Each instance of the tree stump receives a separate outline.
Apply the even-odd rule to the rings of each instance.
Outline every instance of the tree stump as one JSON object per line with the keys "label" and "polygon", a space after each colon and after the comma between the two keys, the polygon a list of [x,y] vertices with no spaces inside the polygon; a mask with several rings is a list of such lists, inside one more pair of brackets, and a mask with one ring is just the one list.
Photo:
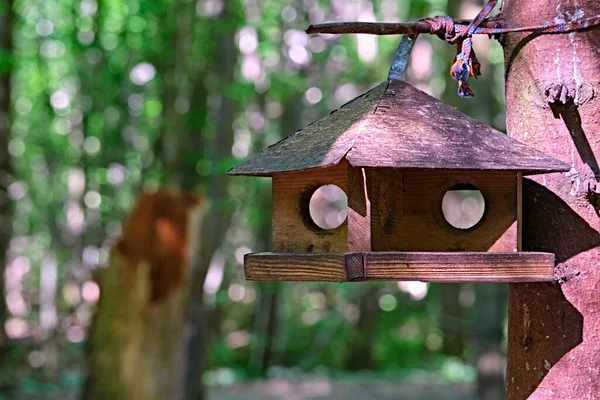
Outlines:
{"label": "tree stump", "polygon": [[100,278],[101,295],[88,343],[89,374],[83,399],[138,400],[181,399],[185,372],[184,344],[185,340],[185,324],[189,302],[192,246],[198,245],[200,241],[198,235],[205,212],[203,197],[165,190],[152,193],[144,193],[137,202],[124,228],[122,236],[112,251],[109,265]]}

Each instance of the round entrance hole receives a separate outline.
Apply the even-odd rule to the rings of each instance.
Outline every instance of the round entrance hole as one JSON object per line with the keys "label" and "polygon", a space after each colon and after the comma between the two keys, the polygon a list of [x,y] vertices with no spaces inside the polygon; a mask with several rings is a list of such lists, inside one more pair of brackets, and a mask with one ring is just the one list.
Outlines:
{"label": "round entrance hole", "polygon": [[326,230],[334,229],[340,226],[346,220],[348,211],[347,209],[348,203],[348,199],[346,193],[338,186],[331,184],[320,186],[312,195],[309,204],[309,211],[312,221],[319,227]]}
{"label": "round entrance hole", "polygon": [[478,224],[484,215],[485,207],[485,201],[481,192],[474,186],[470,184],[459,184],[450,188],[445,194],[442,201],[442,210],[444,217],[449,224],[458,229],[468,229],[473,227]]}

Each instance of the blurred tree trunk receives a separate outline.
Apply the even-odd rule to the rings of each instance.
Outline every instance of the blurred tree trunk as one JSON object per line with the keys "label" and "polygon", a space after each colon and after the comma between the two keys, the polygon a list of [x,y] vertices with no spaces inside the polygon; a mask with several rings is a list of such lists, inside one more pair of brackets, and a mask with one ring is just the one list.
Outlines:
{"label": "blurred tree trunk", "polygon": [[123,233],[111,255],[111,261],[100,280],[101,295],[88,343],[89,375],[83,399],[140,400],[182,399],[185,371],[184,334],[190,290],[191,265],[195,262],[190,256],[193,245],[201,241],[197,228],[202,225],[205,213],[204,200],[200,197],[162,190],[155,193],[142,194],[125,225]]}
{"label": "blurred tree trunk", "polygon": [[[205,184],[211,209],[203,228],[203,241],[193,250],[196,254],[191,277],[192,285],[186,344],[186,375],[184,390],[186,400],[200,400],[204,398],[202,387],[202,379],[205,369],[205,350],[209,339],[206,324],[218,324],[218,321],[210,321],[204,306],[204,283],[213,254],[220,247],[230,223],[233,207],[229,199],[228,189],[230,180],[226,175],[227,169],[223,167],[232,155],[232,148],[234,141],[234,123],[238,110],[238,105],[230,90],[235,81],[235,73],[239,51],[235,42],[235,35],[243,17],[239,0],[225,1],[223,8],[215,23],[210,40],[215,43],[215,53],[214,68],[216,72],[216,85],[218,105],[214,113],[216,132],[210,139],[200,137],[200,131],[191,126],[187,138],[182,139],[182,143],[201,140],[206,147],[204,155],[206,163],[210,164],[210,175]],[[201,99],[196,91],[192,98]],[[195,163],[192,176],[197,176]]]}
{"label": "blurred tree trunk", "polygon": [[[506,71],[507,125],[509,135],[572,165],[569,172],[525,179],[523,185],[523,249],[529,251],[548,251],[556,253],[555,283],[510,284],[507,384],[507,398],[512,400],[527,399],[573,399],[596,398],[600,392],[600,298],[598,290],[600,286],[600,196],[599,192],[600,170],[598,163],[600,152],[600,98],[597,91],[600,86],[600,31],[598,27],[582,32],[554,35],[511,34],[503,37]],[[596,0],[547,1],[543,0],[505,0],[503,14],[504,26],[528,26],[600,15],[600,3]]]}
{"label": "blurred tree trunk", "polygon": [[[249,363],[249,368],[253,375],[265,377],[268,368],[272,363],[274,349],[273,348],[279,320],[278,307],[281,284],[277,282],[264,282],[258,284],[258,289],[260,293],[255,322],[255,335],[258,339],[258,345],[253,346],[252,353]],[[302,113],[304,108],[303,105],[303,92],[296,91],[288,94],[288,98],[284,104],[280,128],[281,137],[286,137],[301,128]],[[270,219],[269,223],[264,225],[260,232],[265,246],[265,251],[271,231]],[[267,218],[268,214],[263,217]]]}
{"label": "blurred tree trunk", "polygon": [[504,332],[503,328],[506,315],[506,307],[507,289],[505,284],[475,284],[474,325],[474,335],[477,375],[477,384],[478,400],[504,400],[505,390],[504,376],[505,366],[505,358],[502,347]]}
{"label": "blurred tree trunk", "polygon": [[378,297],[379,287],[378,285],[364,283],[369,286],[362,289],[359,301],[359,317],[356,326],[357,335],[356,339],[349,344],[350,351],[348,353],[346,364],[347,369],[353,371],[368,370],[373,369],[374,365],[372,354],[372,346],[379,309]]}
{"label": "blurred tree trunk", "polygon": [[5,293],[4,274],[8,260],[7,255],[12,234],[12,203],[8,195],[8,186],[13,182],[11,159],[8,149],[11,132],[10,122],[11,108],[11,99],[10,95],[12,62],[11,57],[12,53],[13,1],[9,0],[0,4],[0,364],[4,358],[3,353],[6,345],[5,322],[8,316]]}
{"label": "blurred tree trunk", "polygon": [[[164,72],[163,123],[161,139],[162,160],[167,177],[170,182],[186,189],[197,186],[195,167],[195,162],[191,167],[185,168],[186,161],[197,159],[199,155],[190,154],[185,145],[189,144],[187,139],[186,120],[183,116],[188,113],[191,88],[193,26],[196,3],[188,0],[178,0],[175,4],[173,15],[168,17],[173,27],[169,49],[166,49],[168,55],[166,59],[167,67]],[[198,136],[198,132],[194,132],[194,136]],[[191,179],[187,177],[191,175]]]}
{"label": "blurred tree trunk", "polygon": [[461,358],[464,358],[463,321],[463,308],[460,303],[459,298],[461,290],[461,284],[440,284],[441,298],[441,320],[440,325],[444,331],[442,348],[444,353]]}
{"label": "blurred tree trunk", "polygon": [[278,282],[263,282],[258,285],[258,289],[260,294],[254,321],[254,330],[253,334],[255,341],[252,347],[248,365],[248,371],[251,376],[265,378],[268,367],[270,366],[273,353],[274,338],[277,326],[277,309],[280,285]]}

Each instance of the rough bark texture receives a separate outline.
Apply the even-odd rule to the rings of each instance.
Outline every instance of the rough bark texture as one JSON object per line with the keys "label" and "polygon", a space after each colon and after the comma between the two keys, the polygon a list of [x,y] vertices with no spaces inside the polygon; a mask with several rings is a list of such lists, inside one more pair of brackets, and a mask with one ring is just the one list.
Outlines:
{"label": "rough bark texture", "polygon": [[89,348],[89,376],[84,395],[84,399],[146,400],[183,399],[184,365],[184,330],[190,291],[191,244],[197,245],[201,239],[195,230],[204,215],[202,198],[163,190],[156,193],[142,195],[125,226],[123,234],[111,255],[111,261],[100,282],[101,296],[88,344]]}
{"label": "rough bark texture", "polygon": [[7,311],[4,293],[4,272],[7,261],[7,254],[12,233],[12,203],[8,196],[8,187],[12,181],[12,171],[8,149],[9,140],[11,131],[10,126],[10,113],[11,109],[10,92],[10,74],[11,68],[9,55],[11,54],[12,44],[12,0],[8,0],[0,8],[0,359],[4,359],[1,352],[7,342],[4,327],[4,323],[7,317]]}
{"label": "rough bark texture", "polygon": [[[600,399],[600,229],[598,184],[600,176],[597,158],[600,153],[600,47],[600,30],[596,29],[568,34],[539,36],[531,35],[512,35],[502,38],[506,63],[507,126],[509,135],[570,164],[571,171],[524,180],[523,189],[523,250],[551,251],[556,254],[556,283],[514,284],[510,289],[507,388],[507,399]],[[600,14],[600,3],[596,0],[505,0],[503,13],[505,26],[532,25]]]}

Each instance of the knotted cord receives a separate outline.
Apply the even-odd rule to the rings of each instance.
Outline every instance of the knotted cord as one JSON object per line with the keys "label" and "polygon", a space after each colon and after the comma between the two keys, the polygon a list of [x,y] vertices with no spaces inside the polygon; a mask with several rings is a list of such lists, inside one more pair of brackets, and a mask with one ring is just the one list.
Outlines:
{"label": "knotted cord", "polygon": [[458,94],[462,99],[474,96],[468,82],[470,76],[477,78],[480,74],[480,66],[472,46],[472,41],[471,37],[485,19],[497,4],[497,0],[490,0],[477,15],[470,24],[456,27],[453,20],[446,16],[439,16],[434,18],[420,20],[429,22],[430,28],[430,33],[442,36],[450,43],[455,43],[457,47],[457,52],[455,60],[450,69],[450,74],[454,80],[458,82]]}
{"label": "knotted cord", "polygon": [[327,33],[334,34],[355,33],[385,35],[396,34],[406,34],[415,35],[423,33],[434,34],[451,44],[456,44],[457,50],[455,59],[450,69],[451,77],[458,82],[458,93],[461,98],[473,97],[473,93],[467,80],[472,76],[476,78],[480,75],[480,66],[472,46],[472,35],[481,34],[493,35],[518,32],[530,32],[538,34],[557,34],[583,30],[600,25],[600,15],[587,18],[568,21],[560,23],[550,23],[541,25],[524,27],[499,27],[491,20],[485,19],[497,4],[497,0],[489,0],[484,7],[473,20],[468,23],[461,21],[455,21],[447,16],[438,16],[431,18],[424,18],[414,22],[404,23],[367,23],[363,22],[347,23],[346,22],[311,25],[307,29],[306,33]]}

